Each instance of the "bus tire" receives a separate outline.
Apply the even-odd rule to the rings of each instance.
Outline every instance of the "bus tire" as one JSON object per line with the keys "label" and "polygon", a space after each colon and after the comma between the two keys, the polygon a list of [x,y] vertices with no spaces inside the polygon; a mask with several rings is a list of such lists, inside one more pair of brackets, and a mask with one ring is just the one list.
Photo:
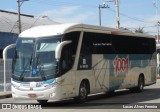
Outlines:
{"label": "bus tire", "polygon": [[144,87],[144,78],[141,74],[139,77],[137,89],[137,92],[139,92],[143,91]]}
{"label": "bus tire", "polygon": [[47,100],[38,100],[36,101],[40,104],[45,104],[49,101]]}
{"label": "bus tire", "polygon": [[79,88],[79,95],[76,99],[76,101],[79,101],[77,102],[82,103],[86,101],[87,99],[88,94],[88,90],[87,86],[88,88],[86,81],[82,81]]}
{"label": "bus tire", "polygon": [[138,84],[137,87],[131,88],[130,89],[131,92],[142,92],[144,88],[144,79],[143,75],[140,75],[138,80]]}

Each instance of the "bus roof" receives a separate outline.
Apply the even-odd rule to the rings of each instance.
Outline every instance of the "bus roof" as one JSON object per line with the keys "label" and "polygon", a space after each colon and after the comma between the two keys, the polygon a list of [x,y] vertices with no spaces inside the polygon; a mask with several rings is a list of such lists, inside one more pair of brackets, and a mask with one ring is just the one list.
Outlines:
{"label": "bus roof", "polygon": [[117,35],[125,35],[134,36],[143,37],[154,38],[153,36],[140,33],[134,33],[130,31],[118,29],[111,28],[98,26],[88,25],[84,24],[70,23],[66,23],[64,24],[48,25],[44,25],[31,28],[22,32],[22,33],[18,36],[22,38],[24,37],[31,38],[46,37],[50,36],[59,35],[75,31],[81,31],[92,32],[103,33]]}

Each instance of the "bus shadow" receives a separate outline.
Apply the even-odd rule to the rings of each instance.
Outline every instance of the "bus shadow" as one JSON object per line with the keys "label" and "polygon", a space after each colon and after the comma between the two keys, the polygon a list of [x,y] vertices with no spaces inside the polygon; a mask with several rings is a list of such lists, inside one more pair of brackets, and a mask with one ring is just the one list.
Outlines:
{"label": "bus shadow", "polygon": [[132,93],[128,90],[119,91],[112,94],[104,94],[106,93],[91,96],[90,95],[85,103],[79,103],[72,99],[65,100],[61,101],[53,102],[48,102],[47,104],[43,105],[42,104],[42,108],[46,109],[53,108],[51,109],[56,108],[65,109],[69,108],[73,109],[74,108],[85,108],[89,109],[96,108],[105,108],[109,107],[112,108],[119,108],[120,105],[122,109],[122,105],[127,104],[135,104],[141,102],[146,102],[155,103],[149,101],[154,100],[160,98],[160,88],[154,88],[152,89],[145,89],[143,92],[139,93]]}

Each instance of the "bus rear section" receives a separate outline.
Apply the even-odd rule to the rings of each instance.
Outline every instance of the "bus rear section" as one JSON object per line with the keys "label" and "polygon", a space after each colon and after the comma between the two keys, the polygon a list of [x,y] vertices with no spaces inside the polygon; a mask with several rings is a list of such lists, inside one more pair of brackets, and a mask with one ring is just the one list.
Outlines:
{"label": "bus rear section", "polygon": [[[99,92],[112,91],[119,89],[129,88],[132,91],[142,91],[144,86],[150,85],[156,83],[156,50],[155,39],[151,37],[140,36],[120,35],[111,34],[95,32],[83,32],[83,37],[80,54],[79,58],[78,69],[78,70],[79,77],[77,77],[77,80],[80,79],[79,84],[84,77],[89,80],[90,89],[90,93],[95,93]],[[83,77],[79,78],[81,75]]]}

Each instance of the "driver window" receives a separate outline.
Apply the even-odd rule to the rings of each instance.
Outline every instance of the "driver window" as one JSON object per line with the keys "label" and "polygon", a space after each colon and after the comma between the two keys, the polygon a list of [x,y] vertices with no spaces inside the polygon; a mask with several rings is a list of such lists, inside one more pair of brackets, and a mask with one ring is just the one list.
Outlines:
{"label": "driver window", "polygon": [[71,44],[70,44],[68,45],[67,45],[63,48],[61,58],[61,66],[62,70],[66,72],[67,71],[71,69],[73,65],[72,53],[73,55],[71,48]]}

